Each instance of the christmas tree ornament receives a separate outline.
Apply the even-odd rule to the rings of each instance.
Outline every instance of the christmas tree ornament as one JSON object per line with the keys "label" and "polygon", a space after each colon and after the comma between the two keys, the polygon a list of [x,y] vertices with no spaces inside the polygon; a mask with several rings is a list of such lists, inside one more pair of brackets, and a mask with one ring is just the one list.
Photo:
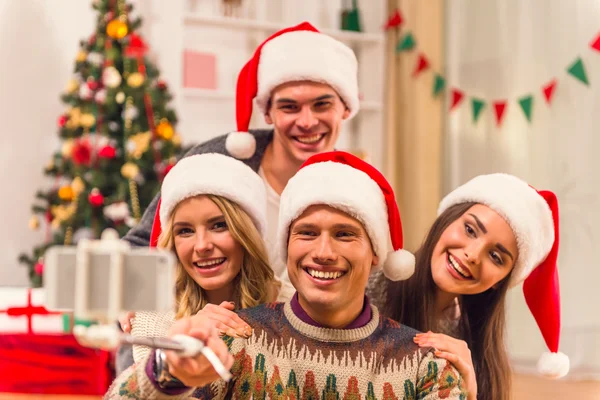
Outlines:
{"label": "christmas tree ornament", "polygon": [[160,123],[156,126],[155,130],[157,135],[161,138],[165,140],[169,140],[173,137],[174,133],[173,127],[167,119],[162,119]]}
{"label": "christmas tree ornament", "polygon": [[129,42],[126,48],[125,53],[127,57],[135,58],[144,57],[148,49],[146,44],[141,37],[133,33],[129,37]]}
{"label": "christmas tree ornament", "polygon": [[108,66],[103,70],[102,75],[102,81],[105,86],[111,88],[116,88],[121,84],[122,80],[121,74],[119,72],[114,66]]}
{"label": "christmas tree ornament", "polygon": [[131,162],[127,162],[122,166],[121,171],[121,175],[125,178],[129,180],[134,179],[140,172],[139,168],[135,163]]}
{"label": "christmas tree ornament", "polygon": [[119,19],[114,19],[108,23],[106,28],[106,32],[108,36],[114,39],[121,39],[125,37],[128,33],[128,29],[127,24]]}
{"label": "christmas tree ornament", "polygon": [[89,77],[86,83],[87,83],[88,88],[93,91],[96,91],[99,87],[99,82],[94,79],[93,77]]}
{"label": "christmas tree ornament", "polygon": [[51,228],[53,231],[57,231],[60,230],[61,226],[61,220],[60,220],[56,218],[52,220],[51,224]]}
{"label": "christmas tree ornament", "polygon": [[120,127],[118,123],[114,121],[110,121],[108,124],[109,130],[113,132],[114,132],[118,131]]}
{"label": "christmas tree ornament", "polygon": [[151,139],[151,132],[145,132],[143,133],[139,133],[135,135],[131,136],[127,142],[126,147],[128,154],[135,159],[138,159],[148,150]]}
{"label": "christmas tree ornament", "polygon": [[80,240],[87,239],[94,239],[95,237],[93,230],[87,227],[83,227],[78,229],[74,232],[72,239],[73,244],[77,244]]}
{"label": "christmas tree ornament", "polygon": [[98,156],[101,158],[110,160],[115,158],[116,156],[116,149],[109,145],[105,145],[107,146],[102,147],[98,153]]}
{"label": "christmas tree ornament", "polygon": [[97,52],[90,52],[87,57],[87,62],[97,67],[103,64],[104,59],[103,55]]}
{"label": "christmas tree ornament", "polygon": [[116,223],[124,222],[126,218],[130,216],[129,208],[126,202],[122,201],[117,202],[113,203],[104,207],[103,212],[104,216],[112,221]]}
{"label": "christmas tree ornament", "polygon": [[77,196],[85,190],[85,184],[81,177],[77,176],[78,177],[75,177],[71,183],[71,187],[75,195]]}
{"label": "christmas tree ornament", "polygon": [[87,100],[91,99],[93,95],[92,91],[86,83],[85,85],[81,85],[79,88],[79,95],[83,100]]}
{"label": "christmas tree ornament", "polygon": [[68,118],[67,116],[63,114],[64,115],[59,116],[58,121],[58,127],[62,128],[62,126],[63,128],[68,120]]}
{"label": "christmas tree ornament", "polygon": [[90,128],[95,124],[96,120],[93,114],[86,113],[81,115],[80,120],[80,125],[85,128]]}
{"label": "christmas tree ornament", "polygon": [[95,95],[94,98],[97,104],[104,104],[106,100],[107,93],[106,89],[102,89],[95,93]]}
{"label": "christmas tree ornament", "polygon": [[73,149],[71,158],[76,165],[80,165],[89,164],[91,159],[92,151],[91,145],[89,140],[86,136],[86,138],[79,138],[74,141]]}
{"label": "christmas tree ornament", "polygon": [[67,246],[72,244],[72,240],[73,230],[72,226],[68,226],[65,232],[64,245]]}
{"label": "christmas tree ornament", "polygon": [[87,59],[87,52],[83,51],[85,50],[79,50],[76,56],[76,61],[80,63],[82,63],[86,61]]}
{"label": "christmas tree ornament", "polygon": [[163,142],[159,141],[155,141],[153,144],[153,146],[154,150],[159,151],[164,147]]}
{"label": "christmas tree ornament", "polygon": [[70,79],[67,84],[65,89],[66,93],[71,94],[75,93],[79,88],[79,82],[75,79]]}
{"label": "christmas tree ornament", "polygon": [[74,145],[74,143],[73,139],[66,139],[63,143],[61,149],[61,154],[63,157],[68,159],[71,158]]}
{"label": "christmas tree ornament", "polygon": [[180,147],[182,142],[181,136],[177,133],[174,133],[173,138],[172,136],[171,141],[175,147]]}
{"label": "christmas tree ornament", "polygon": [[72,201],[74,197],[74,192],[71,186],[70,185],[66,185],[61,187],[58,191],[58,196],[61,200],[66,201]]}
{"label": "christmas tree ornament", "polygon": [[88,197],[88,200],[90,204],[94,207],[99,207],[103,205],[104,201],[104,197],[101,193],[98,188],[93,188]]}
{"label": "christmas tree ornament", "polygon": [[167,83],[162,80],[158,80],[157,83],[157,88],[160,90],[166,90],[167,88]]}
{"label": "christmas tree ornament", "polygon": [[39,229],[40,223],[39,217],[36,215],[32,215],[28,223],[29,229],[36,231],[35,230]]}
{"label": "christmas tree ornament", "polygon": [[131,200],[133,215],[136,221],[139,221],[141,217],[141,212],[138,194],[137,187],[137,186],[134,180],[130,179],[129,181],[129,185]]}
{"label": "christmas tree ornament", "polygon": [[118,104],[122,104],[125,101],[126,97],[124,93],[122,92],[118,92],[115,97],[115,99]]}
{"label": "christmas tree ornament", "polygon": [[127,105],[123,111],[122,116],[122,118],[126,120],[131,120],[129,121],[136,119],[139,115],[139,110],[135,105],[131,104],[132,105]]}
{"label": "christmas tree ornament", "polygon": [[134,72],[129,75],[127,79],[127,83],[130,87],[134,88],[138,88],[143,84],[145,79],[143,75],[142,74],[138,72]]}
{"label": "christmas tree ornament", "polygon": [[34,267],[34,271],[37,275],[41,276],[43,273],[44,269],[44,265],[43,258],[39,258]]}

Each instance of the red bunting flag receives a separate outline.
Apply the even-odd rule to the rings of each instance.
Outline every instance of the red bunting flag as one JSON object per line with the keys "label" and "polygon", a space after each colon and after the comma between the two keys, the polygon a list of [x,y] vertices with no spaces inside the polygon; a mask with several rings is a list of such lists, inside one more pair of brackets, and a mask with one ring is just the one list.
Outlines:
{"label": "red bunting flag", "polygon": [[397,8],[394,13],[388,20],[384,26],[384,30],[388,30],[399,26],[404,22],[403,18],[399,10]]}
{"label": "red bunting flag", "polygon": [[600,52],[600,33],[592,42],[590,45],[591,48],[595,50]]}
{"label": "red bunting flag", "polygon": [[553,78],[553,80],[543,87],[543,91],[545,99],[548,104],[551,104],[552,99],[557,84],[557,80]]}
{"label": "red bunting flag", "polygon": [[415,77],[420,74],[423,70],[427,69],[430,65],[428,60],[427,59],[424,54],[420,53],[419,56],[418,62],[413,74],[414,78]]}
{"label": "red bunting flag", "polygon": [[501,124],[504,117],[507,103],[507,101],[497,101],[499,102],[494,102],[494,107],[496,116],[497,124],[498,128]]}
{"label": "red bunting flag", "polygon": [[461,91],[457,89],[453,89],[452,92],[452,99],[450,107],[450,111],[454,109],[461,102],[464,97],[464,93]]}

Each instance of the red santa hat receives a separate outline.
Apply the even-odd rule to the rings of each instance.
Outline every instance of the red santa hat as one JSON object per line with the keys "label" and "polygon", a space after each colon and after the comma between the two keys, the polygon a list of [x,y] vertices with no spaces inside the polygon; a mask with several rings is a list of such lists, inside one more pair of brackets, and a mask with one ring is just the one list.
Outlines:
{"label": "red santa hat", "polygon": [[323,204],[343,211],[361,222],[370,238],[373,249],[379,260],[375,270],[382,268],[386,277],[395,281],[408,279],[414,273],[415,259],[411,253],[403,249],[403,235],[400,215],[391,186],[385,178],[377,169],[354,155],[340,151],[316,154],[309,158],[289,181],[281,195],[277,238],[280,255],[285,265],[287,261],[287,245],[290,225],[311,205]]}
{"label": "red santa hat", "polygon": [[161,187],[161,195],[155,216],[150,239],[150,247],[156,247],[161,228],[167,223],[175,207],[182,201],[188,198],[204,194],[210,194],[223,197],[236,203],[248,214],[263,237],[266,233],[266,191],[263,180],[252,169],[242,162],[226,155],[210,153],[185,157],[175,164],[166,176]]}
{"label": "red santa hat", "polygon": [[359,111],[359,100],[357,74],[357,61],[354,52],[343,43],[327,35],[321,33],[313,26],[306,21],[298,25],[287,28],[275,33],[258,46],[253,56],[241,70],[238,77],[236,93],[236,112],[237,132],[230,133],[226,140],[226,147],[229,153],[235,157],[242,159],[250,158],[254,154],[256,144],[253,136],[248,133],[254,98],[260,111],[265,113],[273,89],[284,83],[296,81],[312,81],[328,84],[338,93],[350,112],[349,119]]}
{"label": "red santa hat", "polygon": [[476,177],[449,194],[441,201],[438,211],[438,215],[454,205],[467,202],[473,202],[486,205],[503,217],[511,227],[515,235],[518,248],[518,256],[508,284],[512,287],[524,281],[523,289],[526,301],[540,329],[550,353],[544,353],[538,363],[538,369],[541,374],[554,379],[568,374],[569,360],[565,354],[559,352],[560,324],[560,295],[557,262],[559,239],[559,227],[558,204],[556,196],[551,191],[538,191],[520,179],[511,175],[498,173]]}

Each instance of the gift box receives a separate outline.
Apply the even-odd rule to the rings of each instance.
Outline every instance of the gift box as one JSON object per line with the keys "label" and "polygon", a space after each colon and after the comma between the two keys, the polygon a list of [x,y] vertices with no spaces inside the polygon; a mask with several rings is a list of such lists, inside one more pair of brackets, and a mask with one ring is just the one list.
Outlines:
{"label": "gift box", "polygon": [[43,304],[44,294],[42,289],[10,288],[0,288],[0,377],[0,392],[23,393],[103,395],[114,377],[113,358],[110,352],[88,348],[80,345],[72,334],[64,332],[72,315],[68,310],[47,310]]}

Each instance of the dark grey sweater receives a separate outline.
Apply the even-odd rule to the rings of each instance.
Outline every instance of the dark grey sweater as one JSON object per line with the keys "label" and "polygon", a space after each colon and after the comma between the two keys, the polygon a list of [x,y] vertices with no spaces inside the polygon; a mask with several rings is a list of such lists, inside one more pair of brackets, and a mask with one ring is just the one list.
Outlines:
{"label": "dark grey sweater", "polygon": [[[123,239],[127,241],[133,246],[148,246],[157,205],[160,195],[158,193],[145,211],[139,223],[127,233]],[[258,173],[260,165],[268,144],[272,142],[273,138],[273,130],[249,130],[256,140],[256,150],[254,155],[249,159],[242,161]],[[195,146],[188,151],[183,157],[197,154],[216,153],[230,155],[227,151],[225,146],[225,142],[227,135],[222,135],[201,144]],[[116,360],[116,369],[117,375],[133,364],[133,358],[132,349],[130,345],[125,345],[118,348]]]}
{"label": "dark grey sweater", "polygon": [[[148,246],[157,205],[160,195],[158,193],[145,211],[139,223],[128,232],[123,239],[127,241],[134,246]],[[272,142],[273,138],[273,130],[249,130],[256,140],[256,150],[254,155],[249,159],[245,160],[241,160],[256,172],[258,172],[261,162],[268,144]],[[195,146],[188,151],[183,157],[199,154],[214,153],[230,155],[226,150],[225,143],[227,135],[222,135],[201,144]]]}

